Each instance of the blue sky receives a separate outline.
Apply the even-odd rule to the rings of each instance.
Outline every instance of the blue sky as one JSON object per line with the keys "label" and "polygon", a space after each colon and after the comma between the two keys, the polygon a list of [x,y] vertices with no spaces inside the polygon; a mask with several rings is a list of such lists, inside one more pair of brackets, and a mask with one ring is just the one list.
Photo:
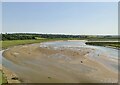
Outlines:
{"label": "blue sky", "polygon": [[86,34],[91,35],[104,34],[102,35],[111,34],[118,34],[118,9],[117,2],[81,2],[77,3],[69,2],[25,2],[6,2],[2,3],[2,14],[3,19],[2,23],[3,27],[2,31],[5,32],[30,32],[49,33],[76,34]]}

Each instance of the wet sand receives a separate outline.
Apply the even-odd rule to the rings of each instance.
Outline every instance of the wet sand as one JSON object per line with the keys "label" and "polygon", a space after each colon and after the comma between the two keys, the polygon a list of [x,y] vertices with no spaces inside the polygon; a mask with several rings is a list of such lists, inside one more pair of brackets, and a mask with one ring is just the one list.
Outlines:
{"label": "wet sand", "polygon": [[[114,71],[107,68],[102,64],[96,61],[91,59],[88,54],[94,50],[96,49],[90,49],[82,48],[79,50],[74,50],[67,48],[53,49],[55,48],[49,47],[40,47],[40,44],[30,44],[32,45],[27,45],[15,46],[3,52],[3,56],[12,63],[12,66],[6,65],[4,66],[9,69],[16,74],[21,82],[28,83],[111,83],[115,82],[114,83],[118,82],[118,73]],[[106,57],[102,58],[107,62],[112,62]],[[3,67],[5,63],[3,61]],[[10,74],[12,73],[7,73]]]}

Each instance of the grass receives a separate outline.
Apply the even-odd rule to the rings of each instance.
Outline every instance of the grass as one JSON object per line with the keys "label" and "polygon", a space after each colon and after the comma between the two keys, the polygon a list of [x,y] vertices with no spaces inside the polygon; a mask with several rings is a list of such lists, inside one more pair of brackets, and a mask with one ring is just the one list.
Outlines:
{"label": "grass", "polygon": [[42,38],[41,39],[29,40],[12,40],[0,41],[2,44],[0,48],[5,49],[13,46],[20,45],[28,44],[37,43],[49,41],[63,40],[79,40],[76,38],[56,38],[52,39]]}
{"label": "grass", "polygon": [[5,76],[1,70],[0,72],[0,85],[3,83],[7,83],[7,78],[6,80]]}
{"label": "grass", "polygon": [[13,40],[1,41],[2,43],[2,49],[6,49],[6,48],[18,45],[30,44],[35,43],[39,43],[45,41],[46,41],[46,39],[43,39],[39,40]]}
{"label": "grass", "polygon": [[104,46],[108,46],[120,49],[120,42],[86,42],[86,44],[91,45]]}
{"label": "grass", "polygon": [[86,40],[91,41],[119,41],[120,39],[120,38],[99,38],[95,37],[93,38],[89,38]]}
{"label": "grass", "polygon": [[2,78],[3,80],[2,76],[2,72],[0,70],[0,84],[2,84]]}

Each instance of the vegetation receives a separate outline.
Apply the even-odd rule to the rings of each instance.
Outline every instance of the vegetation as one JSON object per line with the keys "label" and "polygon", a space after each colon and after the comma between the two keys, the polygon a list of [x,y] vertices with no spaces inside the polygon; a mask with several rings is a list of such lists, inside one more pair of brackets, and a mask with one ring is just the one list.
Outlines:
{"label": "vegetation", "polygon": [[35,43],[39,43],[44,41],[46,40],[5,40],[7,41],[2,41],[2,48],[4,49],[12,46],[19,45],[30,44]]}
{"label": "vegetation", "polygon": [[39,39],[46,39],[44,38],[51,39],[59,39],[57,38],[62,39],[60,38],[65,39],[65,38],[68,39],[83,39],[91,41],[96,41],[99,40],[97,41],[101,40],[99,41],[104,40],[118,40],[118,36],[113,36],[111,35],[107,36],[109,35],[105,36],[101,35],[102,36],[98,35],[71,35],[57,34],[43,34],[29,33],[14,33],[10,34],[6,33],[7,34],[2,34],[0,35],[2,40],[4,41],[7,40],[24,40]]}
{"label": "vegetation", "polygon": [[87,38],[87,36],[73,35],[62,35],[58,34],[60,35],[56,34],[40,34],[26,33],[19,33],[9,34],[5,33],[7,34],[1,34],[3,42],[5,40],[27,40],[25,39],[29,40],[27,39],[34,39],[45,38],[49,39],[48,38],[50,39],[61,38]]}
{"label": "vegetation", "polygon": [[7,80],[3,72],[0,70],[0,76],[1,80],[0,78],[0,84],[5,83],[7,83]]}
{"label": "vegetation", "polygon": [[114,47],[120,49],[120,42],[86,42],[86,44],[91,45],[106,46]]}

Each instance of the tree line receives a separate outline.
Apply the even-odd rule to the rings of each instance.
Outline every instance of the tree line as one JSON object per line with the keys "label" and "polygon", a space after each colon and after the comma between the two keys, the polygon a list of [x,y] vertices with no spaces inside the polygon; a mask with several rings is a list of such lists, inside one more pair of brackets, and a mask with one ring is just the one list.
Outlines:
{"label": "tree line", "polygon": [[89,39],[102,38],[119,38],[116,36],[98,36],[94,35],[96,36],[84,35],[71,35],[57,34],[43,34],[29,33],[11,33],[13,34],[8,33],[2,34],[1,32],[1,36],[0,34],[1,38],[1,40],[24,40],[31,39],[44,38],[54,39],[55,38],[71,38],[84,39]]}
{"label": "tree line", "polygon": [[84,38],[88,36],[86,36],[72,35],[64,35],[60,34],[62,35],[58,34],[60,35],[56,34],[40,34],[26,33],[17,33],[9,34],[5,33],[7,34],[1,34],[2,38],[2,40],[23,40],[30,39],[43,38],[47,38],[51,39],[58,38]]}

